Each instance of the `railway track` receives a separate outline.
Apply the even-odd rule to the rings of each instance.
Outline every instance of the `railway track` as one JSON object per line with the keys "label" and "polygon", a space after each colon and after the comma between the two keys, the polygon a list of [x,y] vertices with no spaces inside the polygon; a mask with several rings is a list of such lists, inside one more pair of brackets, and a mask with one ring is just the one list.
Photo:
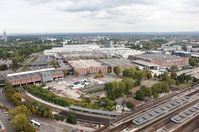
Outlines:
{"label": "railway track", "polygon": [[[140,111],[135,111],[129,115],[126,116],[121,119],[117,120],[118,121],[113,122],[113,125],[116,125],[112,127],[113,126],[106,126],[95,131],[100,132],[114,132],[114,131],[116,132],[124,129],[128,127],[129,126],[133,127],[131,126],[133,126],[132,121],[133,118],[139,114],[146,112],[148,110],[158,106],[162,104],[171,100],[173,99],[170,97],[163,101],[155,104],[156,105],[151,106],[146,109],[144,109]],[[194,87],[194,91],[192,88],[192,90],[188,89],[185,91],[181,93],[177,94],[174,95],[174,99],[176,97],[178,98],[182,96],[192,96],[198,93],[199,91],[198,87]]]}
{"label": "railway track", "polygon": [[171,119],[171,118],[181,112],[195,104],[199,102],[199,99],[196,100],[192,102],[180,109],[178,109],[173,112],[167,116],[164,117],[158,120],[157,120],[154,122],[150,124],[149,124],[146,126],[142,128],[135,131],[136,132],[152,132],[156,131],[161,128],[167,124],[174,124],[172,125],[176,124],[172,122]]}

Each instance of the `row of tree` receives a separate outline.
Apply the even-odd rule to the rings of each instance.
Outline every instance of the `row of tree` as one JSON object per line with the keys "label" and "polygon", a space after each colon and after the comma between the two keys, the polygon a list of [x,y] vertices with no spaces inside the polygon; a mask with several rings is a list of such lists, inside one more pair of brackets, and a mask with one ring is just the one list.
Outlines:
{"label": "row of tree", "polygon": [[42,87],[34,85],[29,85],[24,88],[30,93],[42,99],[53,103],[59,105],[64,106],[68,106],[70,105],[69,102],[68,102],[62,97],[58,96],[55,94],[46,89],[43,89]]}
{"label": "row of tree", "polygon": [[122,95],[126,95],[128,94],[130,89],[134,86],[134,81],[131,79],[125,78],[121,81],[116,81],[109,83],[105,84],[105,88],[107,95],[108,98],[112,100],[114,100],[118,98],[119,97],[124,96]]}
{"label": "row of tree", "polygon": [[18,106],[13,109],[9,110],[9,115],[11,119],[11,123],[12,125],[16,130],[17,131],[30,132],[34,132],[37,130],[30,124],[29,119],[29,115],[30,117],[31,113],[27,107],[23,105],[19,106]]}
{"label": "row of tree", "polygon": [[144,100],[145,97],[152,97],[156,98],[158,97],[160,93],[165,93],[169,92],[170,88],[169,84],[165,81],[161,81],[163,82],[160,82],[156,84],[155,84],[151,87],[141,86],[139,90],[135,93],[135,98],[138,100]]}
{"label": "row of tree", "polygon": [[140,70],[137,68],[127,68],[123,70],[123,76],[126,77],[131,77],[136,80],[141,80],[145,78],[149,79],[153,77],[152,76],[151,71],[147,70],[148,69]]}
{"label": "row of tree", "polygon": [[89,108],[93,108],[98,109],[99,107],[100,106],[96,103],[91,102],[91,100],[87,98],[83,98],[83,96],[81,101],[80,101],[72,99],[65,97],[63,97],[59,96],[52,92],[46,89],[43,89],[42,86],[31,85],[27,85],[27,86],[23,88],[27,91],[35,96],[36,96],[46,101],[62,106],[67,107],[65,106],[75,105]]}
{"label": "row of tree", "polygon": [[40,103],[33,101],[28,101],[22,102],[22,97],[20,92],[16,91],[16,89],[14,89],[10,83],[6,83],[5,88],[5,94],[7,98],[10,101],[14,104],[18,106],[23,105],[24,105],[34,114],[44,117],[48,118],[52,118],[53,117],[52,112],[49,108]]}

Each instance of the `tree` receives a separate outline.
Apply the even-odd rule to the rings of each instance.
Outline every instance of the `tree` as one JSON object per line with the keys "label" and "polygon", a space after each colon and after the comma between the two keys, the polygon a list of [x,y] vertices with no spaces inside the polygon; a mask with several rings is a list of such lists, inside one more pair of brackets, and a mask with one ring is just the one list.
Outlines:
{"label": "tree", "polygon": [[24,132],[36,132],[36,130],[33,126],[28,123],[24,128]]}
{"label": "tree", "polygon": [[13,58],[12,59],[12,68],[15,69],[18,67],[18,59],[19,58],[15,57]]}
{"label": "tree", "polygon": [[143,90],[138,90],[135,94],[135,98],[138,100],[143,100],[144,98],[144,94]]}
{"label": "tree", "polygon": [[28,120],[26,115],[24,114],[18,114],[16,115],[15,115],[11,121],[11,123],[16,130],[22,131],[27,124],[28,124]]}
{"label": "tree", "polygon": [[155,72],[154,77],[154,78],[158,78],[157,74]]}
{"label": "tree", "polygon": [[194,66],[198,66],[199,60],[198,58],[190,58],[189,60],[189,64],[194,67]]}
{"label": "tree", "polygon": [[21,94],[17,92],[15,93],[11,96],[11,98],[12,102],[17,105],[21,105],[22,103],[21,98]]}
{"label": "tree", "polygon": [[167,72],[164,72],[162,76],[164,78],[161,80],[165,81],[168,81],[170,78]]}
{"label": "tree", "polygon": [[172,79],[176,79],[177,77],[177,76],[176,72],[171,72],[171,75],[170,75]]}
{"label": "tree", "polygon": [[151,70],[150,72],[147,68],[146,70],[145,68],[144,73],[147,79],[151,79],[152,77],[152,75]]}
{"label": "tree", "polygon": [[112,67],[108,67],[107,70],[108,73],[112,73]]}
{"label": "tree", "polygon": [[152,96],[152,92],[151,88],[149,88],[145,86],[141,86],[140,89],[141,90],[144,92],[144,96],[152,97],[150,96]]}
{"label": "tree", "polygon": [[173,72],[177,72],[178,70],[178,69],[177,65],[173,65],[170,67],[170,71]]}
{"label": "tree", "polygon": [[154,98],[158,98],[159,96],[160,95],[156,92],[154,92],[153,95]]}
{"label": "tree", "polygon": [[185,45],[182,46],[183,51],[187,51],[187,46]]}
{"label": "tree", "polygon": [[129,101],[126,103],[126,107],[130,109],[133,109],[134,105],[134,104]]}
{"label": "tree", "polygon": [[116,65],[113,69],[114,73],[117,75],[119,75],[121,73],[121,69],[117,66]]}
{"label": "tree", "polygon": [[72,124],[76,124],[76,116],[74,112],[69,112],[67,116],[67,122]]}
{"label": "tree", "polygon": [[64,76],[65,78],[68,74],[68,71],[67,70],[63,70]]}
{"label": "tree", "polygon": [[31,114],[27,107],[23,105],[19,106],[18,106],[13,109],[9,110],[9,114],[11,118],[12,118],[19,114],[26,114],[24,115],[29,116]]}
{"label": "tree", "polygon": [[125,86],[124,90],[125,94],[129,93],[129,90],[133,88],[134,84],[134,81],[133,80],[128,78],[125,78],[121,81],[123,82]]}
{"label": "tree", "polygon": [[0,64],[0,70],[3,71],[7,70],[8,68],[6,64],[2,64],[1,66]]}
{"label": "tree", "polygon": [[50,65],[51,65],[55,68],[59,67],[58,66],[58,62],[56,60],[52,60],[50,63]]}

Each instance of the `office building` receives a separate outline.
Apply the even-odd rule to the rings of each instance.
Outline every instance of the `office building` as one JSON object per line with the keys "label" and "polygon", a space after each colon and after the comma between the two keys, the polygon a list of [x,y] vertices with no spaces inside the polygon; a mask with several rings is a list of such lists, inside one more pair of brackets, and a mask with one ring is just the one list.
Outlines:
{"label": "office building", "polygon": [[3,34],[3,38],[2,36],[3,41],[7,42],[7,34],[4,30]]}

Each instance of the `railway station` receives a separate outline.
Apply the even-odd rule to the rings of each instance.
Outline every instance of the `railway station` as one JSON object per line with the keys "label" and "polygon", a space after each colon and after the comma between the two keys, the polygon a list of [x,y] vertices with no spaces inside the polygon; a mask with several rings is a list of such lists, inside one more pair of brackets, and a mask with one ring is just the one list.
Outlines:
{"label": "railway station", "polygon": [[189,97],[187,96],[183,97],[182,97],[178,99],[171,101],[167,103],[165,103],[149,111],[144,113],[133,120],[133,123],[137,125],[141,125],[154,119],[157,117],[158,117],[167,112],[172,110],[173,109],[174,109],[183,104],[187,103],[187,102],[189,99]]}
{"label": "railway station", "polygon": [[199,104],[195,104],[197,105],[194,105],[191,107],[182,112],[175,116],[171,118],[172,121],[176,123],[182,123],[188,119],[199,113]]}

